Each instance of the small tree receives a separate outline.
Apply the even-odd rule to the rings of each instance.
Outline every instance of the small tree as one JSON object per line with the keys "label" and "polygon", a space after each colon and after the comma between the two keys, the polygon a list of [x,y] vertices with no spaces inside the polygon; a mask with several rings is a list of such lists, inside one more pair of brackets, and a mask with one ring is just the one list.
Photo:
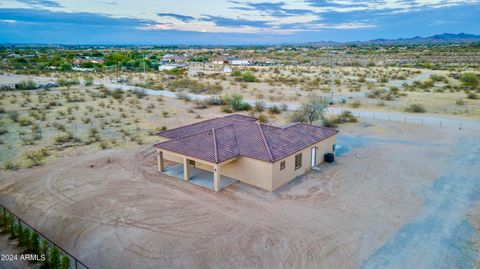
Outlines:
{"label": "small tree", "polygon": [[63,256],[61,262],[61,269],[70,269],[70,258],[66,256]]}
{"label": "small tree", "polygon": [[17,235],[16,226],[16,222],[14,217],[12,216],[10,216],[9,221],[9,231],[11,235],[11,238],[15,238]]}
{"label": "small tree", "polygon": [[23,237],[22,235],[23,242],[23,246],[24,246],[28,248],[29,248],[30,243],[30,239],[31,235],[30,228],[29,230],[26,226],[23,230]]}
{"label": "small tree", "polygon": [[48,268],[49,264],[49,245],[48,241],[44,240],[43,239],[40,248],[40,255],[44,255],[45,258],[44,263],[45,267]]}
{"label": "small tree", "polygon": [[234,111],[241,111],[245,109],[246,105],[243,101],[243,96],[237,93],[233,93],[225,96],[224,99],[225,103],[231,107]]}
{"label": "small tree", "polygon": [[59,269],[60,267],[61,262],[60,259],[60,254],[58,249],[55,245],[50,251],[49,264],[49,268],[54,269]]}
{"label": "small tree", "polygon": [[18,242],[20,246],[23,246],[23,226],[20,224],[16,224],[16,229],[15,227],[16,233],[16,237],[17,235]]}
{"label": "small tree", "polygon": [[33,232],[30,238],[29,246],[29,250],[34,254],[40,254],[40,244],[39,237],[38,233],[34,232]]}
{"label": "small tree", "polygon": [[327,101],[318,96],[311,94],[307,98],[300,108],[296,110],[293,114],[291,118],[292,121],[301,122],[307,122],[311,125],[313,122],[322,118],[328,105]]}
{"label": "small tree", "polygon": [[5,215],[1,214],[0,215],[0,227],[4,228],[6,227],[6,223],[7,219]]}

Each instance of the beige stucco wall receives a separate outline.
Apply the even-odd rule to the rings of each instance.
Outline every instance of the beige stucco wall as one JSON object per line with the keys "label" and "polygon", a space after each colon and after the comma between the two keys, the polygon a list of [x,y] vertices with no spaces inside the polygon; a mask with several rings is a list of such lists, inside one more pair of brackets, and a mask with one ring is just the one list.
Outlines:
{"label": "beige stucco wall", "polygon": [[221,174],[238,180],[245,183],[261,188],[268,191],[272,191],[272,163],[251,158],[245,157],[241,157],[236,160],[227,164],[221,166]]}
{"label": "beige stucco wall", "polygon": [[[240,157],[233,161],[221,164],[220,171],[222,175],[236,179],[247,184],[261,188],[268,191],[272,191],[284,185],[296,177],[308,172],[311,168],[311,148],[317,146],[317,154],[316,161],[317,165],[323,162],[324,154],[332,151],[332,147],[336,142],[336,136],[332,136],[280,160],[273,163],[268,162],[246,157]],[[183,156],[174,153],[164,152],[164,159],[179,163],[183,163]],[[204,163],[197,160],[195,166],[197,168],[213,172],[213,164]],[[299,169],[295,170],[295,155],[302,153],[302,165]],[[285,161],[286,166],[284,170],[280,170],[280,165],[281,161]]]}
{"label": "beige stucco wall", "polygon": [[[289,156],[273,163],[272,180],[273,191],[274,190],[284,185],[296,177],[301,175],[311,170],[311,148],[315,146],[317,147],[317,151],[316,160],[317,165],[323,162],[324,158],[323,156],[325,153],[332,152],[332,147],[336,142],[336,136],[331,136],[333,137],[328,138],[308,147]],[[295,170],[295,155],[300,153],[302,154],[302,165],[299,169]],[[280,170],[280,163],[285,160],[285,169]]]}

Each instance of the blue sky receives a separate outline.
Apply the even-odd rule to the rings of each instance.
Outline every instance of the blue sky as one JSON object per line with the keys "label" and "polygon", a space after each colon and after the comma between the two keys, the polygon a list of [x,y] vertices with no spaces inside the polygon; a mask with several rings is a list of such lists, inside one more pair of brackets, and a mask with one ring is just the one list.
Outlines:
{"label": "blue sky", "polygon": [[380,38],[394,38],[432,35],[447,32],[480,34],[480,0],[372,0],[283,0],[279,1],[233,0],[183,0],[179,1],[163,0],[81,0],[1,0],[0,5],[0,43],[90,44],[194,44],[205,45],[250,44],[270,44],[324,41],[359,41]]}

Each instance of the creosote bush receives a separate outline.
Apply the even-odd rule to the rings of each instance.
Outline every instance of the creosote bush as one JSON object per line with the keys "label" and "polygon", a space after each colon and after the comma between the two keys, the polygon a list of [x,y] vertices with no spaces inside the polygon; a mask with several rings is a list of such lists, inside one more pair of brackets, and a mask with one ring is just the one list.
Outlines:
{"label": "creosote bush", "polygon": [[417,113],[425,113],[426,111],[423,105],[419,104],[412,104],[405,109],[406,112]]}
{"label": "creosote bush", "polygon": [[25,159],[30,161],[34,166],[40,165],[43,161],[46,156],[47,158],[48,152],[46,148],[40,148],[42,149],[32,150],[34,151],[25,152],[23,156],[24,156]]}

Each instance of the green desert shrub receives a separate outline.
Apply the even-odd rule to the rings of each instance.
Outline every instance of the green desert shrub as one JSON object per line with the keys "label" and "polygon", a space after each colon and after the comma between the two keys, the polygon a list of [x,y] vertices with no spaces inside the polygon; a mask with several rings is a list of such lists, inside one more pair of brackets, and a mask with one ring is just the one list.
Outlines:
{"label": "green desert shrub", "polygon": [[361,102],[357,100],[355,101],[353,101],[350,106],[353,108],[359,108],[361,106]]}
{"label": "green desert shrub", "polygon": [[47,150],[44,148],[40,148],[42,149],[39,149],[27,152],[24,153],[23,156],[26,160],[29,160],[32,164],[36,166],[41,164],[45,158],[48,154]]}
{"label": "green desert shrub", "polygon": [[239,111],[248,110],[252,107],[248,104],[243,102],[243,96],[239,94],[235,93],[234,93],[223,96],[223,100],[224,100],[226,105],[232,107],[230,108],[234,111]]}
{"label": "green desert shrub", "polygon": [[468,93],[467,96],[468,99],[476,100],[480,99],[480,96],[478,94],[474,93],[470,92],[472,93]]}
{"label": "green desert shrub", "polygon": [[245,72],[241,75],[241,80],[244,82],[255,82],[257,80],[253,73],[249,71]]}
{"label": "green desert shrub", "polygon": [[460,79],[464,86],[473,88],[477,88],[479,86],[480,82],[479,76],[474,73],[464,73],[461,77]]}
{"label": "green desert shrub", "polygon": [[328,127],[332,128],[336,127],[340,124],[357,122],[357,118],[355,117],[351,111],[344,111],[339,115],[331,116],[331,117],[323,119],[323,126]]}
{"label": "green desert shrub", "polygon": [[5,127],[0,125],[0,135],[4,135],[4,134],[8,133],[8,129]]}
{"label": "green desert shrub", "polygon": [[266,106],[265,102],[261,101],[256,101],[254,106],[254,110],[257,112],[263,112],[265,110],[265,106]]}
{"label": "green desert shrub", "polygon": [[272,114],[281,114],[281,110],[278,106],[274,105],[272,106],[270,106],[268,110],[269,113]]}
{"label": "green desert shrub", "polygon": [[58,144],[62,144],[64,143],[77,141],[77,140],[71,132],[63,132],[61,133],[55,137],[55,143]]}
{"label": "green desert shrub", "polygon": [[18,118],[18,122],[20,126],[28,126],[32,124],[33,122],[31,118],[23,116],[22,116]]}
{"label": "green desert shrub", "polygon": [[262,114],[260,114],[257,118],[257,120],[261,123],[268,123],[268,119],[266,115]]}
{"label": "green desert shrub", "polygon": [[31,80],[23,80],[16,84],[16,88],[19,90],[32,90],[37,88],[37,87],[36,83]]}
{"label": "green desert shrub", "polygon": [[191,101],[191,97],[187,94],[182,92],[178,92],[177,94],[176,92],[176,98],[180,100],[182,100],[186,102],[190,102]]}
{"label": "green desert shrub", "polygon": [[338,125],[335,121],[330,118],[324,118],[323,121],[323,126],[331,128],[334,128],[338,126]]}
{"label": "green desert shrub", "polygon": [[15,162],[11,160],[6,160],[8,161],[5,161],[3,165],[3,169],[8,170],[18,170],[19,168],[19,167],[18,163]]}
{"label": "green desert shrub", "polygon": [[423,105],[419,104],[412,104],[405,109],[407,112],[416,113],[425,113],[426,111]]}
{"label": "green desert shrub", "polygon": [[14,122],[18,122],[19,114],[19,113],[15,111],[11,111],[13,112],[8,113],[8,117]]}
{"label": "green desert shrub", "polygon": [[116,99],[117,100],[123,99],[123,91],[120,89],[115,89],[112,94],[112,98]]}

